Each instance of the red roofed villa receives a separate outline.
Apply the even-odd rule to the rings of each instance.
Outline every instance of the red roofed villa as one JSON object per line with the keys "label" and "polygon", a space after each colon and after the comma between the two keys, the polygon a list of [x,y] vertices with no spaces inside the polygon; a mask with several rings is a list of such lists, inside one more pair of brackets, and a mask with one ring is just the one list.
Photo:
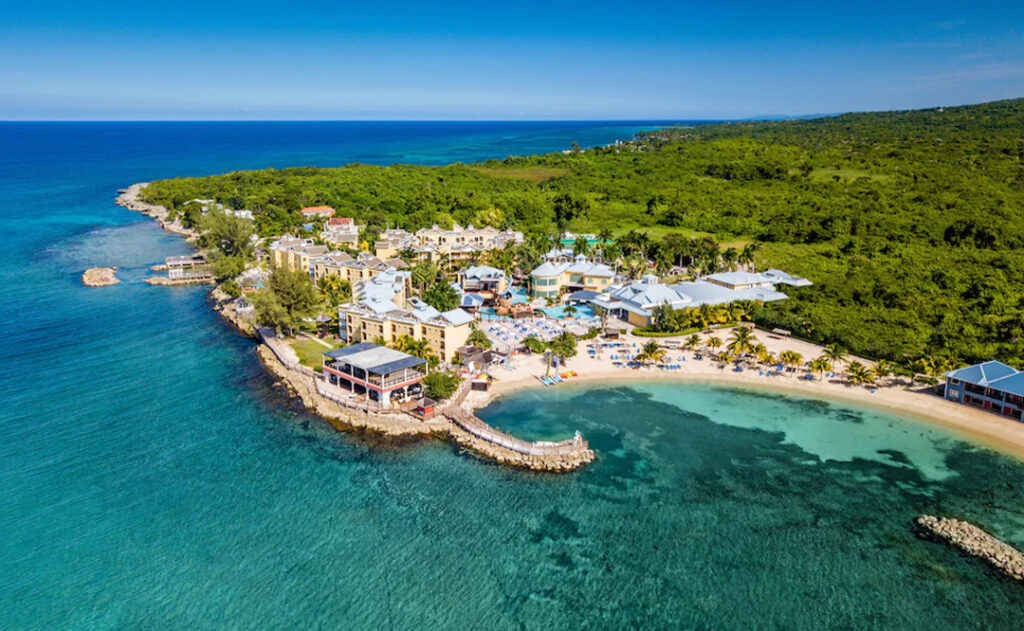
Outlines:
{"label": "red roofed villa", "polygon": [[300,210],[301,214],[305,217],[310,217],[317,216],[329,218],[334,215],[335,211],[332,207],[326,206],[317,206],[313,207],[307,207]]}

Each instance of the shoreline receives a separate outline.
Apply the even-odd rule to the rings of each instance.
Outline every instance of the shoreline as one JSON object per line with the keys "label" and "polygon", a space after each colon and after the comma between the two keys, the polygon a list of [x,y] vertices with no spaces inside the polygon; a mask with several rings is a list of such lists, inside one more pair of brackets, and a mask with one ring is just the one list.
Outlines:
{"label": "shoreline", "polygon": [[[592,385],[660,381],[698,383],[793,395],[825,401],[851,403],[944,429],[953,437],[1024,462],[1024,423],[1020,423],[898,385],[879,386],[873,395],[868,388],[832,381],[808,381],[786,374],[764,377],[748,369],[741,373],[735,373],[710,360],[680,362],[684,370],[667,372],[651,368],[632,369],[614,367],[608,359],[592,358],[583,354],[569,360],[565,369],[580,373],[567,383]],[[540,356],[516,356],[514,371],[492,371],[499,380],[485,393],[471,391],[459,407],[471,413],[488,405],[500,397],[525,389],[546,387],[536,378],[544,373]],[[449,422],[450,427],[441,430],[458,444],[497,461],[533,469],[518,453],[481,440]],[[166,221],[168,209],[138,201],[138,195],[148,183],[136,183],[119,193],[115,203],[153,218],[166,230],[192,240],[196,235],[193,231]],[[230,310],[226,297],[215,287],[209,293],[215,311],[242,333],[257,340],[260,349],[271,349],[245,322]],[[796,350],[808,358],[819,355],[822,347],[794,338],[779,338],[761,330],[757,333],[772,351]],[[260,357],[264,367],[294,391],[298,374],[281,364],[282,375],[271,369]],[[339,429],[363,429],[376,432],[377,428],[346,422],[347,428],[339,427],[300,396],[307,408]],[[396,437],[423,437],[432,433],[410,428],[396,431],[392,425],[384,434]],[[644,344],[648,339],[627,337],[630,343]],[[504,453],[488,454],[485,445],[490,445]],[[726,336],[729,329],[715,329],[714,335]],[[668,353],[673,357],[687,354],[681,350]],[[681,341],[681,337],[663,338],[659,341]],[[568,470],[561,467],[552,470]]]}
{"label": "shoreline", "polygon": [[[734,373],[731,368],[718,368],[718,363],[710,360],[694,361],[690,356],[679,371],[661,371],[655,368],[630,369],[614,367],[608,359],[596,359],[578,356],[568,361],[565,370],[578,372],[578,376],[552,387],[618,385],[628,387],[637,383],[677,383],[698,384],[807,398],[833,403],[849,403],[941,429],[952,437],[1024,462],[1024,424],[959,404],[900,384],[878,385],[874,394],[866,387],[829,379],[809,381],[787,374],[760,376],[757,369]],[[546,388],[537,378],[544,373],[542,359],[528,356],[517,361],[517,369],[492,371],[498,379],[487,393],[471,393],[467,399],[474,409],[480,409],[501,398],[527,389]],[[807,342],[788,338],[772,342],[783,347],[815,346]],[[727,334],[727,329],[715,329],[714,334],[720,336]],[[673,357],[689,354],[683,351],[671,351]],[[767,337],[764,331],[758,330],[760,337]]]}

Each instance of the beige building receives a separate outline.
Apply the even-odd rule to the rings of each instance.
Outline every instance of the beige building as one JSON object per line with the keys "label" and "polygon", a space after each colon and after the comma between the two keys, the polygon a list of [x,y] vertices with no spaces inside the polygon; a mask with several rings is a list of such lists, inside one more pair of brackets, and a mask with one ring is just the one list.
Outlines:
{"label": "beige building", "polygon": [[431,261],[450,270],[460,269],[487,251],[506,247],[511,244],[523,242],[523,233],[516,231],[501,231],[493,227],[475,228],[471,225],[464,228],[456,224],[449,230],[440,228],[436,225],[418,231],[414,234],[398,229],[386,230],[375,244],[375,254],[380,258],[397,257],[402,250],[411,250],[414,254],[414,261]]}
{"label": "beige building", "polygon": [[417,340],[425,340],[441,361],[450,364],[455,357],[457,349],[465,345],[471,330],[472,316],[460,309],[454,309],[443,313],[415,298],[408,300],[407,308],[401,308],[392,301],[369,300],[342,305],[339,309],[339,336],[348,343],[371,342],[390,344],[404,335]]}
{"label": "beige building", "polygon": [[320,235],[324,241],[335,246],[347,246],[353,249],[358,249],[358,242],[359,228],[355,224],[353,219],[349,217],[334,217],[327,220]]}
{"label": "beige building", "polygon": [[557,299],[563,292],[570,291],[588,290],[601,293],[607,290],[614,280],[615,272],[605,264],[588,262],[584,256],[577,256],[573,262],[559,261],[551,257],[549,252],[549,259],[531,272],[531,293],[533,297]]}
{"label": "beige building", "polygon": [[379,274],[404,269],[408,266],[400,259],[382,260],[364,253],[359,253],[355,258],[344,252],[337,251],[324,254],[312,262],[312,268],[314,279],[318,281],[325,276],[332,275],[337,275],[353,284],[368,280]]}
{"label": "beige building", "polygon": [[273,242],[270,246],[269,252],[272,266],[295,270],[310,272],[313,260],[327,254],[328,247],[315,245],[312,239],[306,239],[295,237],[285,236]]}

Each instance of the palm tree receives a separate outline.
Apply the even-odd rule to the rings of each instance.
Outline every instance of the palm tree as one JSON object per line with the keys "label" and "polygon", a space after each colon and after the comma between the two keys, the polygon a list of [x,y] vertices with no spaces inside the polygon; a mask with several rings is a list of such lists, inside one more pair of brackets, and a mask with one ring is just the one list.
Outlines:
{"label": "palm tree", "polygon": [[473,326],[467,338],[467,344],[473,346],[480,348],[487,349],[491,347],[491,341],[485,332]]}
{"label": "palm tree", "polygon": [[760,244],[756,242],[747,243],[740,252],[737,258],[737,262],[745,268],[753,267],[755,253],[760,249]]}
{"label": "palm tree", "polygon": [[392,348],[399,351],[404,352],[408,352],[411,343],[415,343],[415,339],[410,336],[406,334],[399,337],[395,339],[392,343]]}
{"label": "palm tree", "polygon": [[894,375],[896,368],[892,362],[882,359],[881,359],[876,362],[874,370],[875,375],[880,378],[885,378]]}
{"label": "palm tree", "polygon": [[667,352],[659,346],[657,342],[653,341],[648,341],[642,348],[639,354],[639,358],[642,363],[659,363],[663,362]]}
{"label": "palm tree", "polygon": [[826,357],[822,356],[812,360],[810,363],[810,371],[819,373],[819,380],[823,380],[824,372],[830,369],[831,365],[829,361]]}
{"label": "palm tree", "polygon": [[439,362],[439,359],[435,353],[427,340],[423,339],[418,340],[412,339],[406,342],[406,353],[427,361],[430,367],[436,366]]}
{"label": "palm tree", "polygon": [[611,230],[606,228],[602,228],[598,232],[596,236],[599,242],[598,246],[600,249],[602,259],[606,258],[606,246],[610,245],[613,237],[613,234]]}
{"label": "palm tree", "polygon": [[569,304],[564,307],[563,312],[566,316],[571,317],[577,313],[577,309],[573,304]]}
{"label": "palm tree", "polygon": [[844,349],[837,344],[833,343],[834,344],[827,345],[823,351],[822,356],[826,358],[829,362],[830,368],[833,369],[840,363],[845,361],[847,355]]}
{"label": "palm tree", "polygon": [[873,371],[857,361],[852,361],[847,365],[848,379],[851,383],[859,385],[864,384],[864,385],[874,383],[875,379]]}
{"label": "palm tree", "polygon": [[774,362],[775,358],[774,354],[770,351],[762,344],[759,344],[755,352],[759,362],[760,362],[766,367],[770,366]]}
{"label": "palm tree", "polygon": [[695,349],[701,344],[701,340],[699,334],[694,333],[687,337],[684,343],[684,348],[691,350]]}
{"label": "palm tree", "polygon": [[802,363],[802,356],[800,353],[790,350],[785,350],[780,355],[780,359],[783,364],[790,368],[794,368]]}
{"label": "palm tree", "polygon": [[713,352],[723,344],[722,340],[716,336],[711,336],[705,341],[705,345],[713,351]]}
{"label": "palm tree", "polygon": [[743,354],[753,351],[753,346],[757,343],[757,339],[753,335],[751,329],[744,327],[735,327],[732,331],[728,347],[729,351],[735,354]]}
{"label": "palm tree", "polygon": [[589,256],[591,249],[591,247],[586,237],[580,236],[575,239],[572,247],[574,255],[578,255]]}

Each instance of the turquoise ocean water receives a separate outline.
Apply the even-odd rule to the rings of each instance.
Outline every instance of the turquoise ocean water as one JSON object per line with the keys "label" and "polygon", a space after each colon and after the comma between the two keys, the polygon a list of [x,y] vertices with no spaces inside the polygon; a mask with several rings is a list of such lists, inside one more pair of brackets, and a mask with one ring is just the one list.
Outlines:
{"label": "turquoise ocean water", "polygon": [[[481,412],[490,422],[529,438],[563,437],[579,428],[600,454],[594,466],[567,476],[529,474],[493,466],[444,444],[383,445],[332,431],[281,396],[256,363],[252,345],[218,321],[200,288],[153,288],[137,282],[154,261],[188,250],[181,240],[111,203],[116,189],[136,181],[271,165],[464,161],[603,143],[630,136],[640,124],[475,123],[0,124],[0,226],[6,239],[0,253],[0,543],[0,629],[1018,629],[1024,612],[1024,588],[1001,580],[980,564],[911,535],[910,520],[921,511],[958,515],[977,521],[1018,546],[1024,546],[1024,466],[907,420],[841,405],[694,384],[550,389],[520,393]],[[86,291],[77,280],[84,267],[117,264],[125,283]]]}

